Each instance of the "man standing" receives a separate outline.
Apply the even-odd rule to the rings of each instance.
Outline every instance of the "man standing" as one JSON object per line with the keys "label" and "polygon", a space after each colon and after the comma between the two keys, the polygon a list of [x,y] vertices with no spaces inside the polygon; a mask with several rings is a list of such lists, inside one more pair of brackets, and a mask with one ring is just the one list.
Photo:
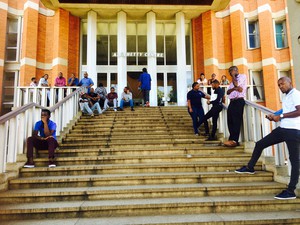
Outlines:
{"label": "man standing", "polygon": [[[63,73],[61,72],[59,72],[58,77],[56,77],[54,86],[59,87],[65,87],[66,85],[66,80],[64,76],[63,78]],[[58,97],[59,89],[56,89],[56,99],[58,99]],[[64,91],[64,98],[66,95],[66,89],[62,90]]]}
{"label": "man standing", "polygon": [[247,79],[245,74],[239,74],[238,69],[236,66],[232,66],[229,68],[229,72],[232,78],[232,82],[230,84],[228,88],[227,94],[230,101],[230,103],[228,107],[227,116],[227,121],[229,133],[230,133],[229,140],[224,142],[224,146],[229,147],[235,147],[239,145],[238,141],[239,139],[241,124],[242,124],[244,107],[245,103],[244,98],[246,97]]}
{"label": "man standing", "polygon": [[72,73],[70,78],[68,80],[68,85],[71,86],[78,86],[79,82],[78,78],[76,77],[74,73]]}
{"label": "man standing", "polygon": [[220,86],[220,82],[219,81],[215,79],[216,80],[212,81],[212,89],[214,90],[214,94],[210,98],[215,100],[209,100],[208,99],[207,104],[212,104],[212,108],[207,112],[201,121],[201,123],[208,120],[208,119],[212,117],[212,122],[213,126],[212,127],[212,131],[209,137],[206,141],[217,140],[217,137],[215,136],[217,128],[217,122],[219,117],[219,113],[222,111],[223,107],[222,100],[223,100],[224,92],[219,86]]}
{"label": "man standing", "polygon": [[[195,81],[192,85],[192,90],[188,92],[187,97],[188,107],[188,111],[192,119],[193,123],[194,132],[196,136],[199,136],[198,127],[200,126],[200,122],[201,120],[204,116],[204,111],[202,105],[202,98],[210,99],[209,98],[209,96],[205,95],[203,92],[199,91],[199,84],[196,82]],[[205,130],[205,135],[209,135],[209,130],[207,121],[206,120],[202,122],[204,122]]]}
{"label": "man standing", "polygon": [[151,89],[151,77],[148,73],[146,68],[143,68],[143,73],[140,75],[139,80],[139,86],[141,89],[143,93],[144,101],[145,106],[148,107],[150,106],[149,99],[149,93]]}
{"label": "man standing", "polygon": [[239,173],[255,174],[254,168],[263,150],[269,146],[283,142],[286,142],[288,149],[289,153],[289,157],[291,164],[291,175],[289,184],[287,189],[283,191],[279,194],[274,197],[277,199],[283,199],[283,200],[296,198],[294,191],[298,182],[299,176],[299,170],[300,128],[300,92],[292,87],[290,78],[286,77],[283,77],[278,80],[278,86],[282,93],[286,94],[282,101],[282,112],[280,115],[272,114],[267,115],[266,118],[272,121],[278,122],[280,119],[280,126],[275,129],[269,134],[256,143],[255,147],[253,151],[252,156],[247,166],[244,166],[234,172]]}
{"label": "man standing", "polygon": [[58,144],[56,138],[56,123],[50,120],[50,116],[51,112],[47,109],[43,109],[41,113],[41,120],[37,122],[36,123],[34,127],[33,136],[28,138],[27,141],[27,161],[25,165],[24,164],[24,168],[31,168],[35,167],[35,165],[33,159],[33,148],[37,148],[37,151],[43,149],[48,149],[49,159],[49,167],[56,167],[54,160],[55,154],[54,156],[55,150],[58,146]]}
{"label": "man standing", "polygon": [[[37,86],[44,87],[50,87],[49,83],[48,82],[49,75],[48,74],[44,74],[44,75],[39,81],[39,85]],[[50,90],[48,89],[46,90],[47,100],[47,106],[51,105],[50,104]]]}
{"label": "man standing", "polygon": [[81,79],[78,85],[78,86],[82,86],[87,88],[87,93],[91,92],[90,91],[90,89],[94,84],[94,83],[91,78],[88,78],[88,74],[86,71],[84,74],[84,78]]}

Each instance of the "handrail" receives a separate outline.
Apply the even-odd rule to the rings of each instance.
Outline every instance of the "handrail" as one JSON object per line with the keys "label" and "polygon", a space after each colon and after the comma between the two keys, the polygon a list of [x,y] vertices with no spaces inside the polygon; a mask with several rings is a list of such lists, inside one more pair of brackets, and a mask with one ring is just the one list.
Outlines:
{"label": "handrail", "polygon": [[[40,110],[47,108],[39,104],[32,102],[17,108],[12,111],[0,117],[0,173],[6,172],[7,164],[17,162],[17,154],[24,154],[26,151],[26,139],[31,136],[34,125],[36,121],[40,119]],[[63,130],[73,119],[77,115],[79,111],[78,99],[82,88],[78,88],[78,89],[71,93],[66,97],[48,109],[52,112],[51,116],[51,120],[55,121],[57,126],[56,133],[58,137]]]}

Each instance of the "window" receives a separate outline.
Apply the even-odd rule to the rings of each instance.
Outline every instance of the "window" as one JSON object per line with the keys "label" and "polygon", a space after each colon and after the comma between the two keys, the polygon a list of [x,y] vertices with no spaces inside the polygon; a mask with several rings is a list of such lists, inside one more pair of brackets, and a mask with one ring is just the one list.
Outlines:
{"label": "window", "polygon": [[18,85],[18,71],[6,71],[4,74],[3,94],[3,98],[2,109],[1,115],[2,115],[11,111],[12,106],[13,108],[14,97],[16,94],[15,92]]}
{"label": "window", "polygon": [[17,62],[19,61],[19,57],[20,35],[20,27],[21,19],[9,18],[8,17],[7,29],[7,33],[6,38],[7,36],[6,49],[6,58],[5,58],[7,62]]}
{"label": "window", "polygon": [[260,47],[259,30],[258,21],[247,21],[248,41],[248,47],[249,49],[258,48]]}
{"label": "window", "polygon": [[286,23],[285,19],[284,21],[275,21],[275,34],[276,44],[276,48],[283,48],[288,47],[287,38]]}
{"label": "window", "polygon": [[253,101],[262,101],[265,99],[264,94],[263,78],[263,74],[262,71],[249,71],[250,77],[250,100]]}

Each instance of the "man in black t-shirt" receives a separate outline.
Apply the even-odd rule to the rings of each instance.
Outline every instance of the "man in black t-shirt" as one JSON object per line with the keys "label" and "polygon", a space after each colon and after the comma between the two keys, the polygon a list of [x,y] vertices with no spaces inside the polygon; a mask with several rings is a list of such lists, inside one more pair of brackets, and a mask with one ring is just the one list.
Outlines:
{"label": "man in black t-shirt", "polygon": [[222,100],[223,102],[224,91],[219,86],[220,84],[218,80],[213,80],[211,86],[212,84],[212,88],[214,91],[214,95],[216,95],[216,99],[215,97],[213,101],[208,100],[207,103],[208,104],[212,104],[212,108],[207,112],[200,122],[200,124],[206,121],[210,118],[212,117],[212,125],[213,123],[212,131],[209,137],[206,141],[215,140],[217,140],[217,137],[215,136],[217,128],[217,121],[219,117],[219,113],[222,111],[223,107]]}
{"label": "man in black t-shirt", "polygon": [[[194,82],[192,86],[193,89],[192,90],[188,92],[187,97],[188,107],[188,111],[193,121],[193,126],[195,135],[199,136],[198,127],[200,126],[200,122],[201,120],[204,116],[204,111],[202,105],[202,98],[210,99],[209,98],[209,96],[205,95],[203,92],[199,91],[199,84],[196,82]],[[205,129],[205,135],[209,135],[209,130],[207,121],[204,121]]]}

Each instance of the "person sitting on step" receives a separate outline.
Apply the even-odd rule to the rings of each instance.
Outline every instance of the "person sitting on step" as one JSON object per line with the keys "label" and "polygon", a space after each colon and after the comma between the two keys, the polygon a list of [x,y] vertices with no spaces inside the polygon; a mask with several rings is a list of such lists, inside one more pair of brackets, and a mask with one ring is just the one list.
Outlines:
{"label": "person sitting on step", "polygon": [[100,106],[98,102],[97,103],[93,105],[91,102],[90,97],[85,93],[81,93],[81,97],[79,99],[80,111],[81,109],[82,113],[90,116],[93,117],[94,115],[93,111],[96,109],[100,115],[102,112]]}
{"label": "person sitting on step", "polygon": [[24,164],[24,168],[34,168],[35,166],[33,159],[33,148],[36,148],[37,152],[38,150],[47,149],[48,151],[49,165],[49,168],[56,167],[55,160],[54,162],[55,154],[55,150],[58,146],[58,143],[56,139],[56,123],[51,120],[50,121],[51,112],[47,109],[42,109],[41,116],[41,120],[35,123],[33,134],[32,136],[27,138],[27,161],[25,165]]}
{"label": "person sitting on step", "polygon": [[108,93],[107,97],[106,101],[107,99],[107,105],[114,108],[114,111],[117,111],[117,103],[118,95],[115,91],[115,88],[113,87],[111,87],[111,91],[112,92]]}
{"label": "person sitting on step", "polygon": [[101,109],[102,107],[104,112],[108,107],[107,102],[107,93],[106,89],[103,84],[104,83],[99,83],[99,85],[95,90],[94,92],[99,95],[100,99],[99,97],[99,102]]}
{"label": "person sitting on step", "polygon": [[127,86],[126,88],[125,86],[124,91],[121,96],[120,109],[122,112],[124,107],[124,106],[129,105],[130,105],[131,109],[131,111],[134,111],[134,103],[132,98],[132,94]]}

